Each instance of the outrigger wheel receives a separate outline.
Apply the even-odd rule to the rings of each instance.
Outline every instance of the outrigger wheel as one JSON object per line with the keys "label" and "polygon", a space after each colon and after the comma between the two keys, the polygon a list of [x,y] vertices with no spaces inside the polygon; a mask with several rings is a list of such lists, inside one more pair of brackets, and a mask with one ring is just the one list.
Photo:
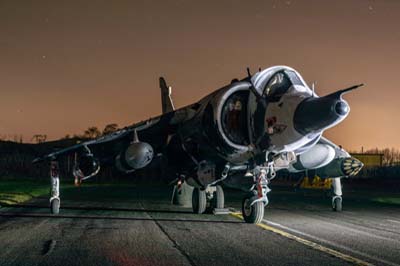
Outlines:
{"label": "outrigger wheel", "polygon": [[50,202],[50,209],[52,214],[58,214],[60,209],[59,186],[60,182],[59,181],[59,166],[57,161],[51,161],[50,166],[50,180],[51,186],[50,195],[51,193]]}
{"label": "outrigger wheel", "polygon": [[264,216],[264,202],[260,201],[256,202],[252,205],[250,207],[250,205],[253,200],[255,196],[255,193],[251,193],[244,198],[242,202],[242,214],[245,222],[247,223],[251,223],[256,224],[261,223],[262,220]]}
{"label": "outrigger wheel", "polygon": [[52,199],[50,204],[51,206],[51,213],[54,214],[59,214],[60,204],[60,200],[57,198],[53,198],[55,199]]}
{"label": "outrigger wheel", "polygon": [[207,202],[206,191],[199,188],[195,188],[193,189],[192,200],[192,205],[193,211],[194,213],[201,214],[205,212],[207,206]]}
{"label": "outrigger wheel", "polygon": [[339,212],[342,211],[342,198],[339,196],[337,196],[333,198],[332,205],[333,211]]}

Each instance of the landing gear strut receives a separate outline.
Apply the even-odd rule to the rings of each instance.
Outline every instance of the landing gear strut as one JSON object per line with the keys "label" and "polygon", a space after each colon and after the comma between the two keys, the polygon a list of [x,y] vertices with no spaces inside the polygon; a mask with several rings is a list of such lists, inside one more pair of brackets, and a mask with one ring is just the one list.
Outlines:
{"label": "landing gear strut", "polygon": [[264,216],[264,208],[269,202],[267,195],[271,190],[268,186],[270,180],[274,178],[276,174],[274,168],[273,162],[269,162],[267,167],[261,167],[254,170],[255,173],[254,178],[255,183],[253,187],[252,192],[243,199],[242,204],[242,213],[245,223],[252,223],[256,224],[261,222]]}
{"label": "landing gear strut", "polygon": [[332,207],[333,211],[337,211],[338,212],[342,211],[342,194],[341,179],[339,178],[333,178],[332,186],[333,188]]}
{"label": "landing gear strut", "polygon": [[52,214],[58,214],[59,212],[60,205],[59,190],[59,166],[57,161],[51,161],[50,166],[50,174],[51,188],[50,209]]}

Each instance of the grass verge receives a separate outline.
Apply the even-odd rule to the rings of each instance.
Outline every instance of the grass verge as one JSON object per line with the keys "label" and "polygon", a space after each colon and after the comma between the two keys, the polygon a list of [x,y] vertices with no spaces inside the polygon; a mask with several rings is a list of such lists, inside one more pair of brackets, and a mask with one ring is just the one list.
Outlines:
{"label": "grass verge", "polygon": [[0,204],[16,204],[24,202],[36,197],[44,195],[49,194],[49,185],[44,183],[40,183],[32,181],[22,181],[0,180]]}
{"label": "grass verge", "polygon": [[400,205],[400,197],[379,197],[371,199],[375,202],[376,202],[387,204],[396,205]]}

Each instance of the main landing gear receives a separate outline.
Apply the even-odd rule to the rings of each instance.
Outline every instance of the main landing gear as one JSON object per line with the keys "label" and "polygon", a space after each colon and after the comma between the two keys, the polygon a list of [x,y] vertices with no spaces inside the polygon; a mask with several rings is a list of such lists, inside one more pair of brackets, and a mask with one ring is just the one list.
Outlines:
{"label": "main landing gear", "polygon": [[59,186],[59,166],[57,161],[51,161],[50,166],[50,172],[51,190],[50,205],[50,209],[52,214],[58,214],[59,212],[60,207]]}
{"label": "main landing gear", "polygon": [[[254,184],[249,194],[245,196],[242,202],[242,212],[243,218],[246,223],[261,223],[264,216],[264,208],[269,202],[267,195],[271,190],[268,186],[270,182],[276,175],[274,161],[268,162],[267,166],[257,167],[253,169],[252,174],[254,180]],[[198,188],[194,188],[192,195],[192,205],[194,213],[201,214],[208,210],[206,209],[213,210],[214,214],[222,213],[226,213],[224,206],[224,193],[222,187],[218,185],[214,186],[209,186],[205,189]]]}
{"label": "main landing gear", "polygon": [[261,222],[264,216],[264,207],[269,203],[267,195],[271,190],[268,186],[270,180],[274,178],[276,174],[272,163],[268,163],[268,167],[261,167],[255,169],[254,181],[255,183],[252,190],[249,194],[245,196],[242,202],[242,213],[245,223],[252,223],[256,224]]}
{"label": "main landing gear", "polygon": [[218,212],[220,210],[224,209],[224,193],[223,188],[219,185],[214,186],[210,186],[205,189],[197,188],[193,188],[192,199],[192,204],[193,212],[199,214],[206,213],[207,209],[214,212]]}
{"label": "main landing gear", "polygon": [[339,178],[333,178],[332,181],[333,194],[332,201],[332,207],[333,211],[339,212],[342,211],[342,194],[341,179]]}

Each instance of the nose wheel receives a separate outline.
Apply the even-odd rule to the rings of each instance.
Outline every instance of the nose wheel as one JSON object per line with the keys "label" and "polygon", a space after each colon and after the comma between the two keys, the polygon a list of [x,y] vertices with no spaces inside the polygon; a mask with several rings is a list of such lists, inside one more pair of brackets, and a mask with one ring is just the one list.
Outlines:
{"label": "nose wheel", "polygon": [[51,211],[52,214],[59,214],[60,206],[60,200],[59,198],[55,198],[53,199],[52,199],[50,203]]}
{"label": "nose wheel", "polygon": [[333,210],[334,211],[338,212],[342,211],[342,198],[339,196],[337,196],[333,198],[332,206]]}
{"label": "nose wheel", "polygon": [[262,201],[254,202],[254,197],[256,197],[256,194],[255,196],[253,192],[252,194],[245,197],[242,202],[242,213],[244,221],[247,223],[257,224],[261,222],[264,216],[264,204]]}

